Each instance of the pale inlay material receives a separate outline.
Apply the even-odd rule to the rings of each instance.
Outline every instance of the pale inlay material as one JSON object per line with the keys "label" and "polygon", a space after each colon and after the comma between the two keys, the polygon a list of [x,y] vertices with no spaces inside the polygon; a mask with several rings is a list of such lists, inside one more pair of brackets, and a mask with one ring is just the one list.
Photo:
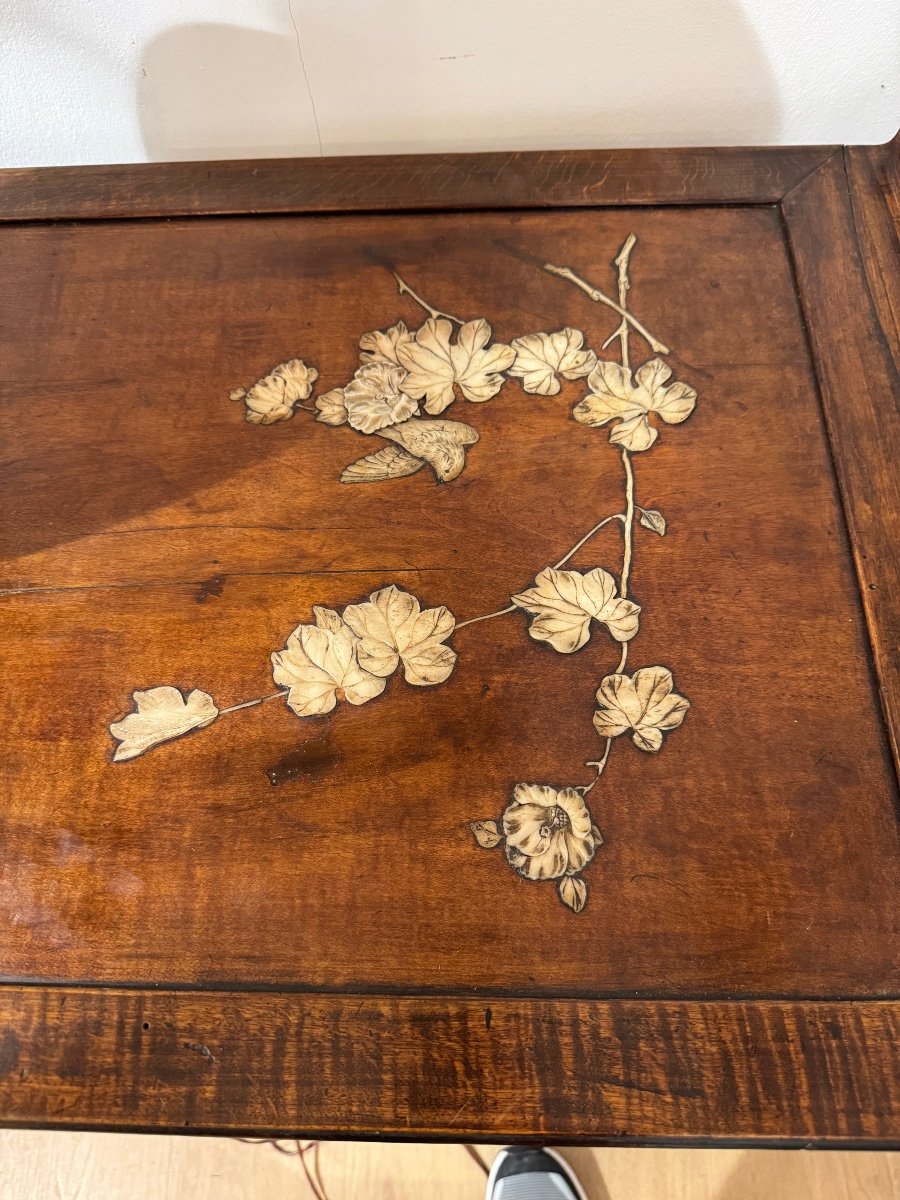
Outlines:
{"label": "pale inlay material", "polygon": [[[472,425],[440,416],[458,399],[478,404],[492,400],[512,378],[529,394],[550,398],[560,392],[560,380],[587,379],[587,393],[573,408],[573,419],[592,428],[610,427],[608,440],[622,458],[625,507],[596,523],[561,560],[536,572],[533,585],[510,597],[508,608],[458,621],[444,605],[423,610],[418,598],[390,583],[341,611],[314,605],[312,622],[299,624],[272,658],[275,693],[221,710],[207,693],[160,686],[133,692],[134,711],[109,726],[118,744],[112,760],[122,761],[205,726],[223,715],[281,698],[298,718],[324,717],[342,702],[360,706],[381,696],[395,671],[414,687],[437,686],[450,678],[458,656],[447,640],[464,627],[521,611],[529,615],[529,637],[566,656],[582,649],[597,630],[620,647],[617,666],[598,682],[593,725],[605,744],[600,757],[585,764],[595,773],[591,783],[558,787],[540,783],[518,783],[500,819],[477,819],[470,827],[479,847],[502,849],[510,866],[527,880],[555,882],[560,900],[575,913],[583,910],[589,893],[583,875],[603,841],[585,800],[606,769],[614,741],[626,734],[640,751],[658,753],[667,734],[681,725],[690,703],[676,692],[671,670],[654,664],[626,673],[630,645],[640,631],[641,607],[629,595],[635,525],[663,537],[666,517],[637,503],[632,455],[650,450],[660,434],[655,421],[677,426],[691,416],[697,397],[693,387],[672,379],[672,371],[658,355],[631,372],[628,336],[636,331],[657,355],[670,352],[628,311],[629,265],[636,238],[630,234],[616,258],[618,302],[565,267],[546,264],[544,269],[572,283],[621,317],[599,353],[618,343],[622,362],[601,359],[576,328],[522,335],[508,345],[492,341],[492,328],[486,319],[463,320],[430,306],[397,275],[399,293],[411,296],[429,315],[414,332],[402,321],[360,337],[360,365],[349,383],[321,394],[306,406],[319,372],[297,357],[281,364],[247,390],[236,388],[231,397],[245,402],[247,421],[265,426],[289,419],[301,408],[329,427],[346,425],[365,437],[378,436],[389,442],[345,467],[340,479],[347,484],[384,481],[412,475],[427,464],[442,484],[457,480],[479,435]],[[585,571],[564,568],[575,553],[606,525],[621,525],[624,551],[618,573],[599,565]]]}

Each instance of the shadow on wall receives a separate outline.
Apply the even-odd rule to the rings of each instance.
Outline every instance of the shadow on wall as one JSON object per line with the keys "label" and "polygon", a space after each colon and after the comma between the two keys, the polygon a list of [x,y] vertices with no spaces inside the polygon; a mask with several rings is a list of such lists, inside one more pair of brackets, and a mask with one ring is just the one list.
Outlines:
{"label": "shadow on wall", "polygon": [[320,154],[320,135],[326,153],[340,154],[500,149],[746,144],[770,144],[778,139],[780,106],[774,77],[757,34],[735,0],[678,0],[676,21],[669,0],[641,0],[613,9],[607,0],[556,0],[549,26],[545,0],[498,0],[485,8],[482,0],[458,0],[449,24],[431,6],[415,4],[399,24],[393,0],[367,0],[364,20],[348,8],[349,0],[313,6],[294,0],[297,25],[283,34],[221,24],[187,24],[168,29],[145,46],[138,82],[138,103],[143,141],[150,161]]}
{"label": "shadow on wall", "polygon": [[149,161],[174,161],[319,155],[320,149],[311,102],[294,37],[225,24],[190,24],[173,27],[149,42],[142,53],[137,99],[142,138]]}

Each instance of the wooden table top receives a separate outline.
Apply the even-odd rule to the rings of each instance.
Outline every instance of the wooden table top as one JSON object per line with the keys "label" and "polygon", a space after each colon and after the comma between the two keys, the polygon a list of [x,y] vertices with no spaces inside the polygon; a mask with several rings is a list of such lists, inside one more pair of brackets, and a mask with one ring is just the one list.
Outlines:
{"label": "wooden table top", "polygon": [[3,808],[0,853],[0,1118],[5,1124],[415,1138],[894,1144],[898,1134],[897,748],[900,713],[897,143],[887,147],[432,156],[12,171],[0,174],[2,393]]}

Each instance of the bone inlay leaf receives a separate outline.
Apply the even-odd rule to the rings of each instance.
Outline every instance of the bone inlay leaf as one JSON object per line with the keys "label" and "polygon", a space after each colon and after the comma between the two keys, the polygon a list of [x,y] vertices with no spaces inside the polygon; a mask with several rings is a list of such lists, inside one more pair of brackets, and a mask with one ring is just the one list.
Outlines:
{"label": "bone inlay leaf", "polygon": [[[271,655],[275,693],[219,709],[209,693],[164,685],[133,691],[131,711],[108,727],[117,744],[112,761],[129,760],[162,743],[197,731],[226,715],[278,699],[300,719],[327,717],[339,704],[363,705],[382,697],[393,674],[419,690],[443,684],[453,676],[458,650],[449,643],[466,627],[519,613],[530,638],[563,655],[575,654],[594,638],[618,654],[607,674],[595,681],[594,733],[603,748],[600,757],[585,764],[593,773],[588,783],[511,782],[507,799],[498,798],[495,815],[472,820],[469,827],[477,847],[500,851],[521,880],[553,883],[561,903],[576,914],[589,902],[585,870],[593,865],[604,841],[587,800],[606,771],[614,743],[630,740],[642,752],[658,753],[690,708],[667,667],[653,664],[625,670],[644,615],[629,593],[636,526],[658,537],[668,534],[665,515],[637,504],[633,455],[651,450],[664,428],[681,424],[692,414],[698,397],[692,386],[675,379],[663,358],[670,350],[643,326],[628,306],[631,255],[637,240],[632,233],[615,258],[617,301],[567,267],[547,263],[544,269],[617,314],[620,322],[596,351],[586,344],[584,332],[569,327],[522,334],[507,344],[496,341],[485,317],[465,319],[432,307],[396,274],[399,294],[411,297],[428,315],[417,329],[400,320],[359,337],[359,366],[348,382],[310,398],[320,372],[299,357],[281,363],[248,387],[232,390],[231,399],[243,401],[248,422],[264,426],[291,419],[301,410],[345,436],[377,437],[375,448],[348,463],[339,477],[346,484],[386,482],[425,472],[446,485],[459,478],[480,438],[476,427],[443,414],[453,403],[488,403],[513,379],[529,397],[556,397],[564,381],[584,380],[585,393],[571,411],[575,421],[604,433],[622,466],[623,509],[599,519],[558,562],[536,568],[532,583],[497,611],[459,620],[443,605],[430,606],[389,581],[366,598],[338,609],[316,606]],[[582,570],[566,567],[572,557],[605,527],[622,528],[622,559]],[[629,340],[634,333],[649,345],[652,357],[632,369]],[[600,357],[615,345],[620,360]]]}

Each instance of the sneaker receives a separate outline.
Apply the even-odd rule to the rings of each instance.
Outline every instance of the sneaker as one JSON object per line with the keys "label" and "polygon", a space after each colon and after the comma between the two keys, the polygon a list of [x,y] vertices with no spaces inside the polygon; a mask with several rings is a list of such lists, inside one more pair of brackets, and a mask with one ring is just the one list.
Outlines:
{"label": "sneaker", "polygon": [[587,1200],[586,1194],[564,1159],[555,1150],[524,1147],[511,1147],[501,1150],[494,1160],[487,1180],[486,1200]]}

